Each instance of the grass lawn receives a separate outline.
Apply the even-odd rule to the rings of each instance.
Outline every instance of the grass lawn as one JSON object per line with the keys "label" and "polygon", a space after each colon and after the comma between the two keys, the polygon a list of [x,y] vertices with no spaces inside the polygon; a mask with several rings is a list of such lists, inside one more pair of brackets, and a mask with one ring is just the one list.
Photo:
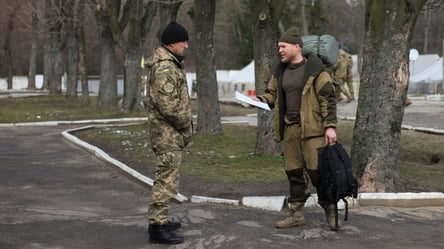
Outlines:
{"label": "grass lawn", "polygon": [[[270,183],[285,180],[281,157],[266,155],[254,155],[256,127],[244,125],[223,125],[223,135],[199,135],[195,137],[194,145],[188,149],[184,161],[182,174],[209,181],[216,181],[223,184],[248,182],[257,183]],[[427,191],[444,191],[444,150],[444,141],[443,136],[402,130],[399,164],[399,180],[397,184],[397,190],[401,192],[410,191],[416,192]],[[83,107],[80,99],[66,99],[62,97],[45,96],[45,97],[12,98],[0,99],[0,123],[28,122],[62,120],[73,120],[130,117],[145,117],[144,110],[130,115],[121,113],[117,108],[112,110],[99,110],[95,107],[96,99],[93,97],[91,107]],[[104,127],[85,130],[74,134],[100,147],[106,152],[130,165],[134,165],[149,175],[153,173],[153,167],[144,167],[143,165],[155,165],[155,159],[150,147],[146,124],[124,126]],[[352,142],[353,121],[340,121],[337,131],[341,142],[349,149]],[[221,113],[225,116],[240,116],[255,113],[255,109],[247,108],[234,104],[221,104]],[[196,103],[193,102],[193,109],[196,110]]]}

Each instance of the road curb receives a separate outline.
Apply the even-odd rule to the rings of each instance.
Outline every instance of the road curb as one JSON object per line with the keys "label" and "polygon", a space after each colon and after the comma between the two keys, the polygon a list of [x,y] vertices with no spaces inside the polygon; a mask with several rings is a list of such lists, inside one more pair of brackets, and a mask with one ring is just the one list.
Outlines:
{"label": "road curb", "polygon": [[[401,128],[405,130],[410,130],[418,132],[428,133],[431,134],[444,135],[444,130],[440,129],[431,128],[423,127],[418,127],[410,125],[401,125]],[[356,119],[355,117],[339,116],[338,114],[338,119],[343,120],[355,121]]]}
{"label": "road curb", "polygon": [[440,192],[431,192],[411,193],[405,192],[403,193],[360,193],[358,197],[360,206],[376,206],[399,207],[411,207],[434,206],[444,206],[444,193]]}
{"label": "road curb", "polygon": [[[422,193],[360,193],[357,199],[347,198],[348,208],[358,208],[361,206],[373,206],[406,207],[437,206],[444,206],[444,193],[440,192],[424,192]],[[190,201],[193,203],[199,203],[236,205],[273,211],[283,211],[285,203],[285,196],[246,196],[238,200],[228,199],[213,197],[198,196],[192,195]],[[111,157],[105,152],[99,148],[88,143],[69,133],[82,130],[95,128],[97,126],[91,125],[87,126],[68,130],[62,132],[62,136],[68,141],[84,149],[95,156],[117,167],[130,176],[147,186],[152,187],[154,183],[152,179],[143,175],[121,162]],[[113,126],[117,123],[123,123],[147,121],[147,118],[124,118],[122,119],[104,119],[98,120],[64,121],[32,122],[26,123],[0,124],[0,127],[52,126],[62,125],[85,124],[100,124]],[[413,130],[431,133],[438,132],[437,134],[444,134],[443,130],[416,127],[407,126],[403,129]],[[312,194],[305,203],[305,207],[319,207],[316,194]],[[187,197],[179,193],[175,198],[178,202],[184,202],[189,200]],[[345,204],[341,200],[337,205],[340,210],[345,209]],[[349,120],[356,120],[351,117],[339,117],[340,119]]]}
{"label": "road curb", "polygon": [[67,125],[90,124],[88,125],[95,124],[107,124],[124,123],[137,122],[148,121],[147,117],[140,117],[138,118],[129,118],[107,119],[97,119],[89,120],[67,121],[52,121],[32,122],[10,123],[0,123],[0,128],[24,127],[37,126],[50,126]]}
{"label": "road curb", "polygon": [[[152,179],[143,175],[137,171],[110,156],[105,152],[99,148],[88,143],[70,134],[70,132],[78,131],[83,130],[94,128],[94,126],[87,126],[83,127],[69,130],[62,132],[62,136],[68,141],[78,146],[83,148],[94,155],[100,159],[112,164],[135,179],[148,186],[152,187],[154,182]],[[180,202],[183,202],[189,199],[180,193],[176,195],[175,199]]]}
{"label": "road curb", "polygon": [[239,200],[229,199],[219,198],[213,197],[199,196],[193,195],[191,198],[191,203],[198,203],[203,204],[201,203],[214,204],[219,204],[234,205],[236,206],[240,205],[240,201]]}
{"label": "road curb", "polygon": [[[139,122],[143,122],[149,120],[145,117],[141,117],[137,118],[130,118],[108,119],[95,119],[91,120],[69,121],[51,121],[33,122],[11,123],[0,123],[0,128],[22,127],[39,126],[55,126],[62,125],[95,124],[109,124],[122,123]],[[423,127],[417,127],[410,125],[402,125],[401,128],[406,130],[410,130],[418,132],[428,133],[431,134],[444,135],[444,130],[440,129],[431,128]],[[229,121],[222,117],[221,124],[251,124],[247,121]],[[338,119],[343,120],[355,121],[356,117],[338,116]],[[255,125],[254,123],[250,125]]]}
{"label": "road curb", "polygon": [[[347,198],[348,208],[353,209],[362,206],[379,206],[402,207],[437,206],[444,206],[444,193],[438,192],[425,192],[421,193],[360,193],[357,199]],[[220,204],[233,205],[241,205],[247,207],[255,208],[278,212],[283,210],[286,201],[286,196],[246,196],[238,200],[192,195],[190,202],[195,203]],[[88,143],[69,133],[92,128],[96,127],[91,125],[83,127],[69,130],[62,132],[63,137],[72,143],[78,145],[99,158],[112,164],[144,184],[152,187],[153,183],[152,179],[143,175],[121,162],[111,157],[101,149]],[[316,194],[312,194],[305,203],[305,207],[319,207]],[[178,202],[183,202],[189,199],[185,196],[179,193],[175,198]],[[345,209],[345,203],[341,201],[338,204],[338,209],[342,210]]]}

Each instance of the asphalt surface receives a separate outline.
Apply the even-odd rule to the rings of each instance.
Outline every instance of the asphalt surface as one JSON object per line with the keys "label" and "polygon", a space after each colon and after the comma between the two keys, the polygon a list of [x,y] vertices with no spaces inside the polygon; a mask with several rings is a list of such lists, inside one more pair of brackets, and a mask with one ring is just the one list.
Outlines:
{"label": "asphalt surface", "polygon": [[[429,128],[444,130],[444,101],[432,100],[434,101],[429,100],[415,99],[412,96],[412,104],[404,108],[403,126],[407,126]],[[355,117],[358,101],[353,101],[349,103],[342,102],[338,102],[338,116],[343,117]]]}
{"label": "asphalt surface", "polygon": [[[44,127],[0,127],[0,248],[53,249],[78,248],[191,248],[195,249],[232,248],[251,249],[290,248],[382,248],[401,249],[410,248],[427,249],[444,248],[444,207],[402,208],[372,207],[363,207],[350,210],[349,219],[338,232],[328,231],[321,208],[306,208],[306,226],[280,230],[274,228],[275,222],[286,217],[286,211],[276,212],[238,206],[215,204],[173,203],[170,218],[182,221],[184,227],[178,231],[185,237],[185,243],[171,246],[166,245],[150,244],[146,229],[148,224],[146,214],[150,196],[150,189],[138,183],[104,162],[100,161],[89,153],[69,143],[61,137],[61,132],[75,126],[48,126]],[[415,119],[423,121],[431,108],[426,105]],[[444,106],[440,102],[435,112],[443,114]],[[344,109],[354,109],[350,106],[340,107],[339,114],[344,113]]]}

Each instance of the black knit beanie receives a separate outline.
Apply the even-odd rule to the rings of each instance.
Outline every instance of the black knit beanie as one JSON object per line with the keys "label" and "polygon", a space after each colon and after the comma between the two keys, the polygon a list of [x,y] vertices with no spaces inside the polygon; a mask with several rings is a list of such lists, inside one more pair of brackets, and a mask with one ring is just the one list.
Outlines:
{"label": "black knit beanie", "polygon": [[164,30],[161,35],[161,40],[162,44],[170,44],[182,41],[188,41],[188,33],[186,29],[181,25],[176,22],[172,21],[174,22],[169,23]]}
{"label": "black knit beanie", "polygon": [[284,42],[292,44],[299,44],[301,48],[303,47],[303,43],[301,38],[299,35],[298,29],[296,27],[292,27],[287,30],[287,31],[283,33],[279,40],[279,42]]}

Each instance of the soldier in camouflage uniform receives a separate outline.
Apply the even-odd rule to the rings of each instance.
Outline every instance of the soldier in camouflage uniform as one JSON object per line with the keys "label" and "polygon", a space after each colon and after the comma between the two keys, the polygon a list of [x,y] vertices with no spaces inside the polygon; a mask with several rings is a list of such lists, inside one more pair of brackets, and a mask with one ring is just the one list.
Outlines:
{"label": "soldier in camouflage uniform", "polygon": [[352,67],[353,63],[352,60],[351,55],[342,49],[339,49],[339,59],[332,67],[333,73],[334,71],[334,76],[338,82],[339,86],[336,90],[337,101],[341,101],[342,99],[341,93],[343,93],[347,98],[346,102],[348,103],[354,99],[354,90],[353,86]]}
{"label": "soldier in camouflage uniform", "polygon": [[157,164],[151,200],[148,211],[150,242],[154,243],[175,244],[184,242],[183,236],[176,235],[173,231],[181,227],[181,223],[177,221],[171,221],[167,219],[170,199],[174,198],[178,193],[179,171],[182,161],[184,148],[192,142],[193,129],[191,108],[183,61],[185,51],[188,47],[188,34],[185,28],[173,21],[166,27],[161,36],[162,45],[154,50],[154,55],[146,62],[149,68],[148,91],[148,100],[147,104],[150,136],[153,150],[157,158]]}
{"label": "soldier in camouflage uniform", "polygon": [[281,62],[267,87],[265,94],[253,97],[253,100],[265,102],[275,110],[274,120],[277,142],[283,141],[283,151],[285,171],[290,185],[290,195],[287,199],[290,212],[290,216],[283,220],[276,223],[276,228],[286,228],[304,225],[305,221],[303,213],[303,207],[310,194],[308,187],[308,177],[317,190],[319,204],[323,207],[330,229],[335,230],[335,218],[334,205],[327,199],[325,190],[321,186],[318,170],[318,149],[329,144],[336,142],[336,133],[335,128],[337,123],[335,91],[330,74],[326,71],[326,67],[318,57],[312,54],[307,57],[303,57],[302,50],[303,43],[296,28],[290,28],[281,37],[278,44]]}

